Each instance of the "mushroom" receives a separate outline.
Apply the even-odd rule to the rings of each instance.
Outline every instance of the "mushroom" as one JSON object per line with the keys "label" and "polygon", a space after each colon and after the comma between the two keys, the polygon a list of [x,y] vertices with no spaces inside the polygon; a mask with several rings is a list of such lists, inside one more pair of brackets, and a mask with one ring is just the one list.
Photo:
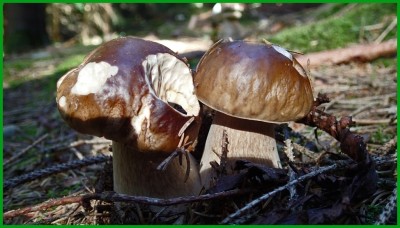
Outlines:
{"label": "mushroom", "polygon": [[[70,127],[81,133],[103,137],[112,140],[114,190],[119,193],[164,198],[180,196],[197,195],[200,190],[200,179],[196,162],[193,157],[189,154],[190,168],[186,161],[180,164],[179,159],[173,159],[164,171],[157,170],[158,165],[162,162],[184,142],[195,145],[200,125],[200,105],[195,95],[192,74],[186,62],[175,53],[163,45],[153,42],[131,37],[123,37],[104,43],[89,54],[77,68],[71,70],[59,79],[57,83],[57,105],[62,117]],[[186,168],[190,169],[189,176],[185,180]]]}
{"label": "mushroom", "polygon": [[208,134],[200,164],[200,172],[202,183],[207,189],[211,186],[216,175],[209,162],[220,160],[223,151],[222,147],[223,135],[226,134],[228,140],[226,166],[228,173],[233,167],[235,160],[241,159],[278,168],[281,166],[274,136],[274,126],[278,123],[293,121],[304,117],[311,109],[313,102],[313,93],[310,81],[306,72],[293,56],[287,51],[281,47],[267,42],[260,43],[244,41],[236,41],[225,39],[217,42],[205,53],[198,64],[194,77],[196,95],[201,102],[216,112]]}

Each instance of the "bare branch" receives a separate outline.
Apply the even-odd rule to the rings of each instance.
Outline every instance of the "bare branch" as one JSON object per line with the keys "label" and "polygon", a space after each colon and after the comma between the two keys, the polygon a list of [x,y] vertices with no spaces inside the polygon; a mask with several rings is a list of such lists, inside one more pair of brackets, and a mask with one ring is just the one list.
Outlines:
{"label": "bare branch", "polygon": [[83,205],[90,205],[89,202],[91,200],[100,200],[108,202],[117,202],[138,203],[149,204],[147,205],[166,206],[203,201],[217,199],[221,199],[235,195],[239,195],[248,194],[252,190],[243,190],[237,189],[235,190],[221,192],[212,194],[208,194],[197,196],[181,197],[169,199],[163,199],[140,196],[132,196],[123,194],[119,194],[114,192],[92,193],[87,194],[79,196],[75,196],[65,197],[57,199],[52,199],[37,205],[27,207],[20,209],[8,211],[4,213],[4,219],[9,219],[18,216],[26,214],[31,212],[40,211],[46,210],[52,207],[62,205],[74,203],[79,203]]}

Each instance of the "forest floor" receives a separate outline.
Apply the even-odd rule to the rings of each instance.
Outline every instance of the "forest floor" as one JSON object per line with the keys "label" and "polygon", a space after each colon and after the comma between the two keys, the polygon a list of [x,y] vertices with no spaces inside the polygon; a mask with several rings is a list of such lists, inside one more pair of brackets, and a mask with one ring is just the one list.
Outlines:
{"label": "forest floor", "polygon": [[[367,208],[375,208],[375,214],[363,214],[362,223],[376,220],[377,213],[386,205],[396,182],[397,106],[397,76],[396,59],[386,61],[378,61],[371,63],[354,63],[320,67],[311,70],[311,75],[314,80],[315,95],[321,92],[327,94],[331,101],[323,105],[324,111],[337,117],[352,116],[356,124],[350,128],[355,133],[363,137],[370,153],[378,158],[385,158],[387,162],[377,167],[379,178],[379,189],[373,196],[357,208],[357,214],[368,212]],[[29,80],[17,87],[4,89],[4,122],[3,169],[5,182],[23,174],[33,172],[59,164],[84,159],[91,156],[110,155],[109,148],[110,142],[104,139],[80,135],[68,127],[59,116],[55,101],[55,90],[50,90],[49,82],[55,84],[57,76],[53,76]],[[82,167],[71,167],[60,173],[54,172],[44,176],[34,177],[25,182],[4,190],[4,211],[35,205],[50,199],[95,192],[96,183],[104,176],[103,171],[106,158],[99,161],[90,161]],[[4,221],[9,224],[27,224],[34,223],[57,224],[92,224],[99,223],[96,218],[103,215],[85,210],[78,202],[50,208],[43,211],[35,211]],[[291,127],[316,145],[315,155],[319,156],[323,153],[339,153],[339,143],[327,134],[321,133],[317,141],[314,135],[314,128],[298,124]],[[57,58],[35,62],[34,67],[15,72],[14,76],[30,74],[45,75],[49,70],[56,68]],[[308,159],[302,160],[300,153],[296,152],[300,162]],[[107,175],[112,176],[109,169]]]}
{"label": "forest floor", "polygon": [[[365,224],[372,224],[379,221],[381,213],[397,193],[397,58],[378,59],[372,62],[351,62],[346,64],[321,66],[310,69],[314,87],[314,95],[324,92],[331,100],[320,106],[321,110],[339,119],[345,116],[351,116],[355,124],[349,127],[354,134],[361,136],[373,161],[378,176],[376,192],[358,201],[356,195],[349,204],[344,203],[342,189],[331,189],[355,179],[349,174],[350,170],[337,168],[329,171],[324,177],[324,182],[317,178],[307,180],[297,185],[298,199],[292,199],[287,189],[269,197],[258,206],[244,213],[238,220],[228,220],[229,215],[249,204],[253,200],[287,183],[275,183],[267,188],[258,188],[252,185],[249,192],[238,191],[232,193],[232,198],[225,195],[185,202],[181,199],[176,199],[175,205],[163,207],[168,209],[158,210],[151,206],[151,201],[138,202],[133,199],[122,204],[116,197],[110,198],[101,194],[112,190],[112,177],[110,141],[100,138],[79,134],[68,127],[59,116],[55,101],[56,81],[93,47],[71,47],[53,49],[31,55],[20,56],[4,61],[3,96],[3,181],[3,224],[107,224],[114,223],[163,224],[213,224],[222,222],[243,224],[264,223],[286,223]],[[278,148],[286,173],[291,166],[299,176],[336,162],[352,160],[341,152],[340,143],[328,134],[315,128],[298,123],[283,126],[290,130],[295,160],[289,162],[286,154],[283,140],[278,141]],[[392,212],[385,221],[386,224],[397,224],[396,209]],[[192,39],[201,47],[209,45],[210,41]],[[78,197],[89,194],[100,194],[88,201]],[[325,218],[322,221],[311,217],[313,213]],[[266,215],[274,215],[277,220],[268,219]],[[277,128],[277,135],[282,134],[283,129]],[[330,163],[320,159],[328,156]],[[26,211],[13,211],[24,207]],[[176,205],[185,205],[183,210]],[[224,190],[229,193],[232,189]]]}

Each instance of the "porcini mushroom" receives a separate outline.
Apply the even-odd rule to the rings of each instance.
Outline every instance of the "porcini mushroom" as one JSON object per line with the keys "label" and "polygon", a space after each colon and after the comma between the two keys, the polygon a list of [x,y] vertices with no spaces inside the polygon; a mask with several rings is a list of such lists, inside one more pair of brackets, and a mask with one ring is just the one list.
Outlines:
{"label": "porcini mushroom", "polygon": [[202,183],[207,189],[215,176],[210,164],[211,161],[219,161],[222,154],[222,138],[225,130],[227,137],[228,143],[227,152],[227,168],[232,167],[235,160],[241,159],[263,164],[273,167],[281,167],[274,137],[274,124],[279,123],[293,121],[303,117],[310,111],[313,103],[313,93],[309,78],[302,67],[290,53],[281,47],[266,42],[262,43],[229,40],[225,39],[214,44],[204,55],[198,64],[194,78],[196,94],[200,101],[215,111],[213,122],[210,128],[200,165],[200,172]]}
{"label": "porcini mushroom", "polygon": [[[200,190],[200,180],[195,160],[189,155],[190,167],[184,162],[180,163],[178,159],[174,159],[164,171],[157,170],[157,166],[172,153],[176,150],[181,140],[195,144],[200,124],[199,114],[200,106],[194,92],[192,73],[186,62],[178,57],[175,53],[163,45],[153,42],[131,37],[123,37],[105,43],[90,53],[78,67],[70,71],[60,78],[57,83],[57,104],[62,117],[69,126],[81,133],[103,137],[112,140],[114,190],[119,193],[164,198],[192,195],[197,195]],[[190,168],[188,178],[185,182],[186,168]]]}

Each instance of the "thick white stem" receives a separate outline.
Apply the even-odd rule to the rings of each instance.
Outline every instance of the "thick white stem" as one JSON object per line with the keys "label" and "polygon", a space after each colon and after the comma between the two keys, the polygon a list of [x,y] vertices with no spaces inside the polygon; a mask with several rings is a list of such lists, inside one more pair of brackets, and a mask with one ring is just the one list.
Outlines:
{"label": "thick white stem", "polygon": [[200,165],[200,172],[202,184],[207,190],[210,187],[213,179],[216,175],[210,164],[211,161],[216,161],[220,164],[220,158],[222,154],[223,131],[226,131],[228,141],[227,166],[226,168],[228,172],[232,171],[235,165],[235,161],[241,159],[250,161],[256,163],[264,164],[270,167],[281,167],[279,156],[277,150],[274,131],[274,124],[235,118],[221,113],[216,113],[208,135]]}
{"label": "thick white stem", "polygon": [[112,147],[113,151],[113,173],[114,191],[125,194],[132,195],[153,197],[160,198],[170,198],[182,196],[189,196],[198,195],[201,187],[198,166],[194,158],[190,154],[190,172],[189,177],[185,183],[184,181],[187,165],[184,157],[182,161],[182,165],[179,164],[179,159],[177,158],[173,159],[168,165],[166,170],[162,171],[157,170],[157,167],[168,155],[163,156],[159,154],[155,154],[141,153],[136,151],[122,143],[120,143],[113,141]]}

